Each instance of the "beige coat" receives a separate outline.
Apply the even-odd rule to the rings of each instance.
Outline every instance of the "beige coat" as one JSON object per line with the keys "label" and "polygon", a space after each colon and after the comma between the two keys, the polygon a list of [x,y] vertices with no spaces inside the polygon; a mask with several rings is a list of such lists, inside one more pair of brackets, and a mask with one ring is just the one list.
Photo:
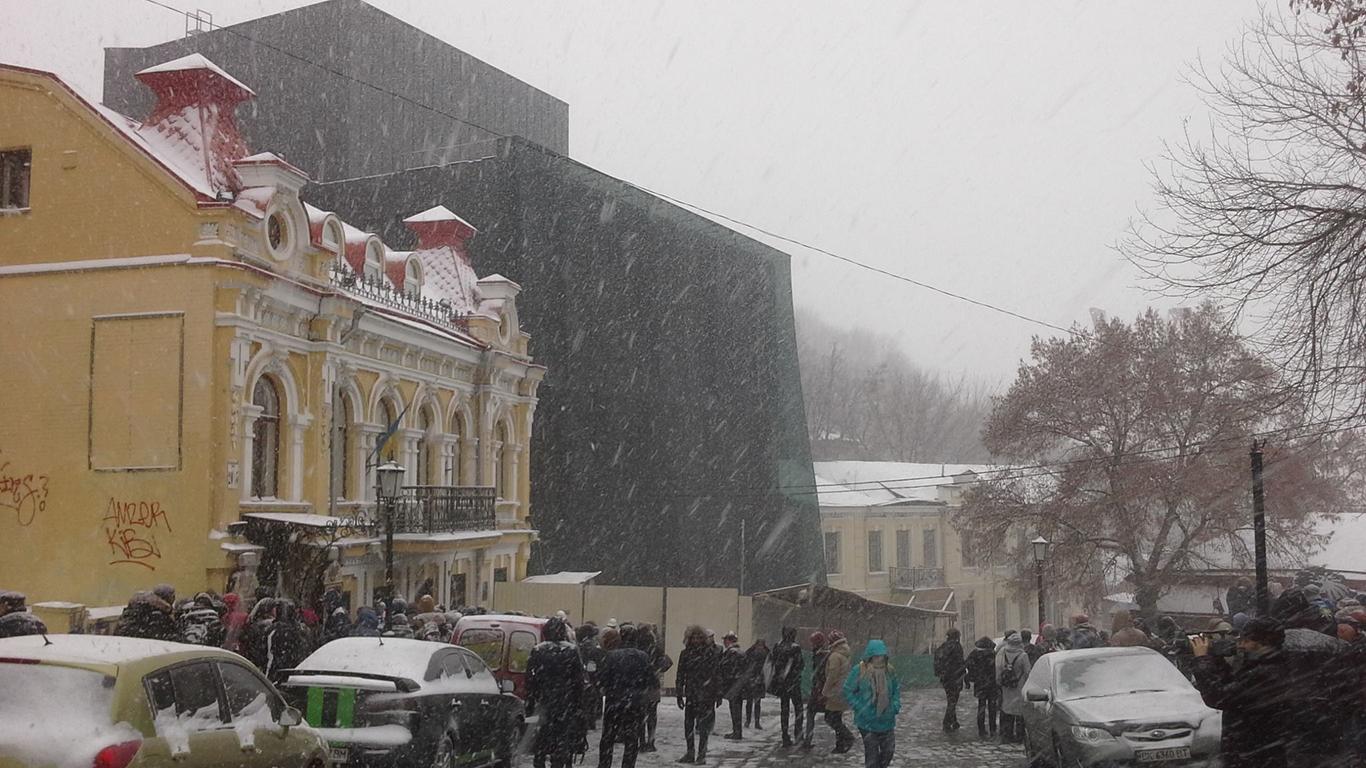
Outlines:
{"label": "beige coat", "polygon": [[822,691],[825,701],[825,710],[835,712],[849,711],[850,707],[845,697],[843,687],[851,667],[851,651],[847,640],[841,639],[832,646],[826,664],[826,675]]}

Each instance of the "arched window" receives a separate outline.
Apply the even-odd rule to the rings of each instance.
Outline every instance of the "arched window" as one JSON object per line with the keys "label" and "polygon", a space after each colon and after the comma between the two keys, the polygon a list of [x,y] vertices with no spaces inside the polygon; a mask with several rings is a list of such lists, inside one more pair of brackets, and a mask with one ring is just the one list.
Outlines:
{"label": "arched window", "polygon": [[432,461],[431,434],[433,421],[430,410],[425,407],[419,410],[417,420],[417,428],[422,434],[418,441],[416,476],[416,484],[421,485],[431,485],[431,465]]}
{"label": "arched window", "polygon": [[417,258],[409,258],[405,265],[404,288],[404,292],[412,296],[417,297],[421,295],[422,281],[422,272],[420,263]]}
{"label": "arched window", "polygon": [[269,377],[263,376],[258,379],[253,391],[252,403],[261,409],[261,413],[255,420],[253,428],[252,485],[252,495],[257,498],[275,498],[278,494],[280,399],[277,387]]}
{"label": "arched window", "polygon": [[382,278],[383,272],[383,265],[382,254],[373,241],[367,247],[365,252],[364,275],[374,281],[378,281]]}

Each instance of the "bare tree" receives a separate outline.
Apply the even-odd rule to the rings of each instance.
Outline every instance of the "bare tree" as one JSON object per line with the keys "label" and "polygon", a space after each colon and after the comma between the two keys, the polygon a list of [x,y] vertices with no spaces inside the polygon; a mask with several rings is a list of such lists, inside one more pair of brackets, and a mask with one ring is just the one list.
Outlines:
{"label": "bare tree", "polygon": [[1169,145],[1163,164],[1153,169],[1158,207],[1134,224],[1132,236],[1121,247],[1127,257],[1171,293],[1215,299],[1257,332],[1253,337],[1259,349],[1286,368],[1289,383],[1319,405],[1360,415],[1366,404],[1366,170],[1366,99],[1363,95],[1362,33],[1366,18],[1361,0],[1291,0],[1288,9],[1271,5],[1228,52],[1222,66],[1212,71],[1198,64],[1191,77],[1214,115],[1209,133],[1187,131],[1182,141]]}
{"label": "bare tree", "polygon": [[980,484],[969,493],[956,523],[973,552],[1001,563],[1026,559],[1025,541],[1040,533],[1055,543],[1050,559],[1050,581],[1092,595],[1103,586],[1102,575],[1121,576],[1131,584],[1138,605],[1150,613],[1181,572],[1223,559],[1241,543],[1240,530],[1250,525],[1248,450],[1257,431],[1282,427],[1268,448],[1265,476],[1271,507],[1272,543],[1287,553],[1312,545],[1312,515],[1339,510],[1343,487],[1336,435],[1292,428],[1296,413],[1279,411],[1286,403],[1274,368],[1249,351],[1212,304],[1165,320],[1150,310],[1131,324],[1114,319],[1098,322],[1093,333],[1033,341],[1031,362],[1022,365],[1008,393],[997,401],[983,433],[987,448],[1018,467]]}

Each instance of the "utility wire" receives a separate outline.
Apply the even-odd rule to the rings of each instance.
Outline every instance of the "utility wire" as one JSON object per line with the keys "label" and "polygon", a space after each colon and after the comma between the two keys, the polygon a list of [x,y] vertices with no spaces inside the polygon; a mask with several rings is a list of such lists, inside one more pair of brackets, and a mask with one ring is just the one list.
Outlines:
{"label": "utility wire", "polygon": [[[918,287],[960,301],[1023,321],[1078,337],[1087,337],[1087,333],[1026,315],[1022,313],[962,294],[831,251],[680,199],[595,169],[599,173],[620,183],[672,203],[715,217],[773,238],[835,259],[853,266]],[[327,73],[391,96],[404,102],[474,128],[500,138],[512,137],[405,95],[346,73],[230,28],[208,21],[209,29],[222,31],[315,67]],[[158,0],[142,0],[152,5],[188,17],[190,13]]]}

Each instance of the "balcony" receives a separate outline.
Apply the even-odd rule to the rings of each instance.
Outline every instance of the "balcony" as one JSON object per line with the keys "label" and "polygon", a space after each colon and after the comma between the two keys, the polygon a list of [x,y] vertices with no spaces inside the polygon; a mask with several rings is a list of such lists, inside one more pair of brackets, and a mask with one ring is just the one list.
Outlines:
{"label": "balcony", "polygon": [[412,486],[405,486],[393,504],[395,533],[444,533],[464,531],[489,530],[497,528],[496,495],[494,487]]}
{"label": "balcony", "polygon": [[908,568],[890,567],[889,572],[891,588],[900,591],[912,591],[946,586],[943,568],[912,567]]}

